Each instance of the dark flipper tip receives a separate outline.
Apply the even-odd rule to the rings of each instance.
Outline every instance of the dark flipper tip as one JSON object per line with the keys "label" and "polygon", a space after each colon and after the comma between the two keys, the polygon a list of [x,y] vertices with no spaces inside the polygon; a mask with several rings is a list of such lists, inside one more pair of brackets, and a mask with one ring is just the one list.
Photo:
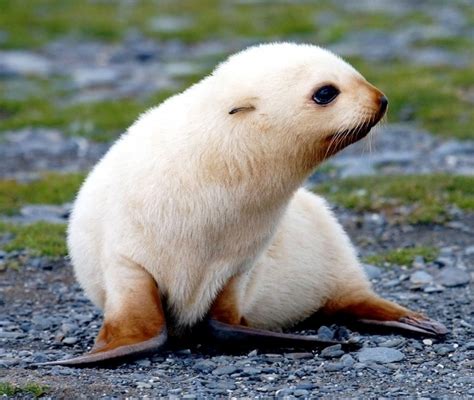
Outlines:
{"label": "dark flipper tip", "polygon": [[106,351],[87,354],[73,358],[42,363],[32,364],[31,367],[62,366],[82,368],[89,367],[105,367],[119,364],[120,363],[153,354],[163,349],[167,341],[167,334],[166,330],[159,335],[151,339],[139,343],[118,347],[114,349]]}

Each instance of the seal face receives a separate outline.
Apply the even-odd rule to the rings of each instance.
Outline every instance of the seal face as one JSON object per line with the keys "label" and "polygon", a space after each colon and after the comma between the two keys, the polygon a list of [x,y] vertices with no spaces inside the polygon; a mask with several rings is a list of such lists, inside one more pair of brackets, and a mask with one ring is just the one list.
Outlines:
{"label": "seal face", "polygon": [[[232,99],[229,109],[238,124],[251,124],[259,140],[253,138],[251,146],[261,145],[261,149],[256,150],[264,154],[278,143],[278,148],[274,150],[290,159],[294,157],[301,159],[300,167],[311,169],[323,160],[352,143],[365,137],[373,126],[382,118],[386,111],[388,102],[384,94],[368,82],[351,66],[333,53],[316,46],[285,43],[278,43],[250,48],[231,57],[214,71],[212,77],[221,89],[219,97],[223,104]],[[231,95],[227,89],[233,90]],[[240,140],[245,140],[243,134]]]}

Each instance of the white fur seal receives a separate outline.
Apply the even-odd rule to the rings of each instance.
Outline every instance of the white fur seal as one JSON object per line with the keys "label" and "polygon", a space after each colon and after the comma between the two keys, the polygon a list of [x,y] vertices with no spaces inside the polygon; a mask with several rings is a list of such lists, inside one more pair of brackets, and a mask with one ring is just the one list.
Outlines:
{"label": "white fur seal", "polygon": [[[113,146],[88,176],[75,202],[68,229],[68,246],[78,281],[95,304],[104,309],[104,322],[90,354],[56,363],[66,365],[93,365],[156,351],[166,343],[168,327],[177,333],[209,317],[211,332],[216,337],[229,330],[244,337],[269,337],[297,342],[298,336],[267,332],[256,327],[277,329],[294,324],[321,308],[329,313],[346,312],[360,319],[378,320],[410,325],[426,333],[442,333],[444,326],[375,296],[360,268],[349,240],[321,199],[298,188],[319,163],[342,148],[364,137],[386,112],[386,97],[342,59],[318,46],[277,43],[253,47],[232,56],[205,79],[143,114]],[[306,338],[300,340],[318,342],[317,337]]]}

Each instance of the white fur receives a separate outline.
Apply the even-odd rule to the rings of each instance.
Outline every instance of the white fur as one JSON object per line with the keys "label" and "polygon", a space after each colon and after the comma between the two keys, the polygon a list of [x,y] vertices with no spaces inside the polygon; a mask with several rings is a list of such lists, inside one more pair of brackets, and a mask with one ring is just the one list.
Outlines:
{"label": "white fur", "polygon": [[370,285],[359,263],[354,249],[348,237],[322,198],[301,188],[295,194],[279,226],[272,243],[250,272],[243,277],[240,287],[239,305],[241,313],[250,326],[274,330],[289,327],[304,320],[326,305],[327,301],[371,292]]}
{"label": "white fur", "polygon": [[[202,81],[143,114],[113,146],[89,175],[76,200],[69,226],[68,243],[77,278],[89,297],[107,313],[120,308],[129,293],[125,289],[139,267],[153,275],[179,326],[191,325],[204,316],[217,293],[231,276],[249,271],[268,246],[283,215],[285,226],[278,231],[285,236],[308,224],[304,212],[293,208],[298,203],[299,194],[285,214],[285,210],[294,193],[315,166],[324,158],[327,147],[326,138],[337,131],[355,126],[374,112],[370,95],[374,89],[349,65],[333,54],[316,46],[283,43],[254,47],[233,56]],[[310,98],[315,89],[329,82],[336,83],[342,92],[329,107],[316,106]],[[231,108],[244,106],[255,109],[230,115]],[[341,229],[330,222],[321,231]],[[298,259],[315,255],[308,248]],[[339,231],[336,238],[342,237],[351,253],[350,244]],[[320,241],[335,239],[329,235],[321,236]],[[324,257],[316,250],[318,261]],[[289,247],[295,238],[283,245]]]}

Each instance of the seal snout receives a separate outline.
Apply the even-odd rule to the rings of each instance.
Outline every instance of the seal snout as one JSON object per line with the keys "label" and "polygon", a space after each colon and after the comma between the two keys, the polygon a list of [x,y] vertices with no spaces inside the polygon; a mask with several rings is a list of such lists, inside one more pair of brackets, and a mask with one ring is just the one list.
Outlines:
{"label": "seal snout", "polygon": [[379,111],[382,116],[384,115],[388,107],[388,101],[387,97],[383,94],[379,97],[380,109],[380,111]]}

